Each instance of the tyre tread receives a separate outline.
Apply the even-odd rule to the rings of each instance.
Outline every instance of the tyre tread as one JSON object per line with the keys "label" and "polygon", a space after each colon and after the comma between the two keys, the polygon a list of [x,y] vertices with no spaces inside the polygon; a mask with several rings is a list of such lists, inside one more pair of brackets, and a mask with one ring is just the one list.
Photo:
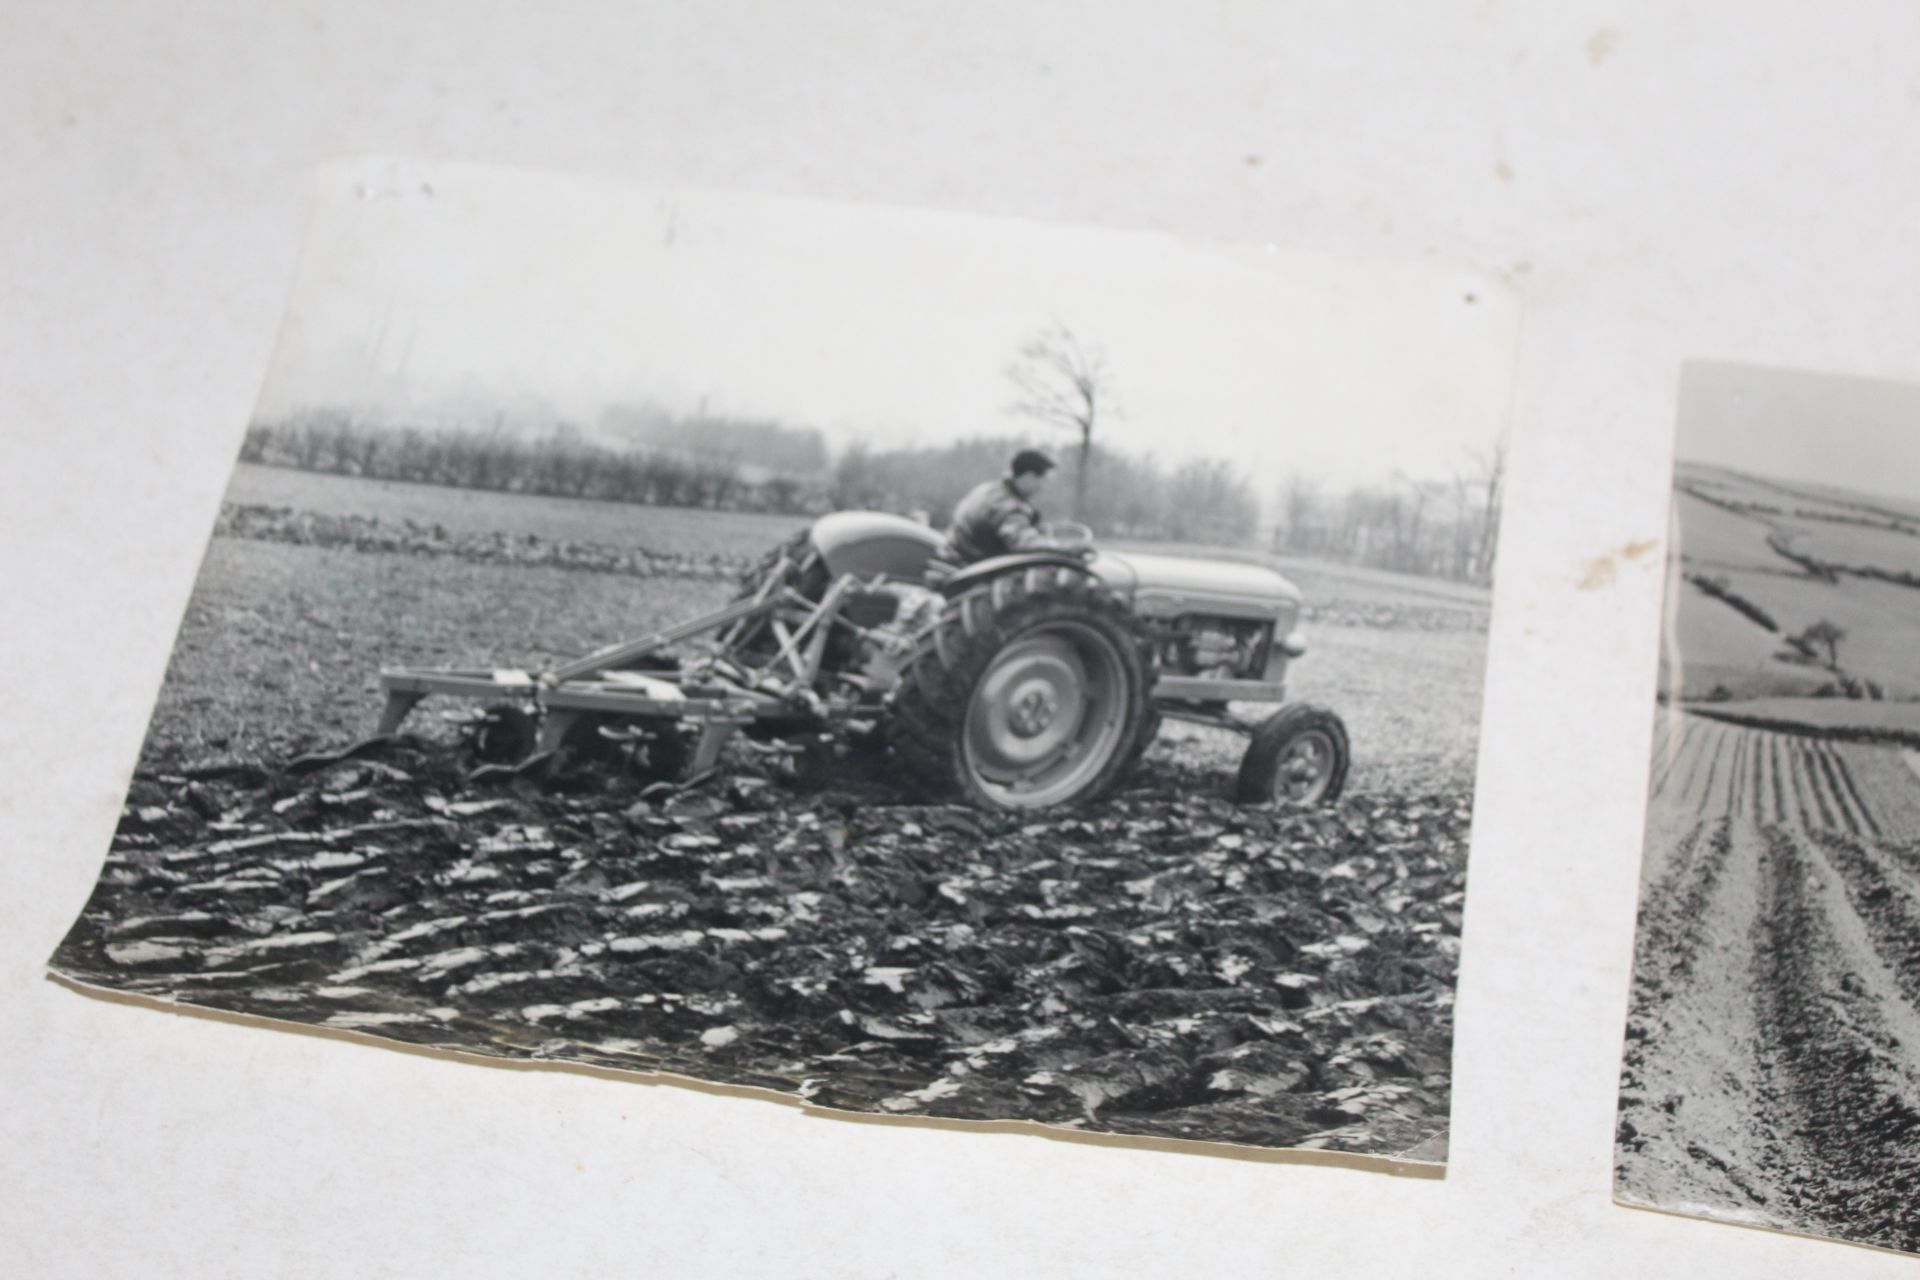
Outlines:
{"label": "tyre tread", "polygon": [[1125,695],[1131,732],[1105,768],[1069,803],[1082,803],[1102,796],[1132,770],[1159,720],[1151,711],[1152,649],[1126,604],[1088,575],[1055,566],[1033,566],[975,586],[945,604],[940,619],[917,640],[890,706],[887,735],[897,760],[929,794],[991,807],[994,802],[969,775],[961,745],[966,703],[977,680],[1007,643],[1028,627],[1066,618],[1096,622],[1131,650],[1122,656],[1129,687]]}

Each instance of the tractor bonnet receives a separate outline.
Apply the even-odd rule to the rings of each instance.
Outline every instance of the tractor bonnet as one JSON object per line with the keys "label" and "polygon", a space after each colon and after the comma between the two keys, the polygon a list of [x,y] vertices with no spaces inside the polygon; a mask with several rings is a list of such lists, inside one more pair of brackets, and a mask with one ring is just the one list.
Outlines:
{"label": "tractor bonnet", "polygon": [[1242,561],[1133,552],[1102,551],[1091,566],[1108,587],[1131,601],[1142,616],[1170,616],[1188,614],[1217,614],[1274,619],[1286,626],[1298,615],[1302,599],[1300,591],[1278,572],[1262,565]]}

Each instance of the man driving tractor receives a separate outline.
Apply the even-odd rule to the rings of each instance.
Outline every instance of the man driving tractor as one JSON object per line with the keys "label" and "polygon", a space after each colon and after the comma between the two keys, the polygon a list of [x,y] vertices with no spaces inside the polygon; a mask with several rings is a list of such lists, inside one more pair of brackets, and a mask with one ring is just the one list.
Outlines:
{"label": "man driving tractor", "polygon": [[1026,447],[1012,456],[1005,476],[978,484],[957,503],[937,559],[959,568],[991,557],[1055,545],[1043,530],[1040,513],[1032,500],[1046,487],[1057,464],[1048,452]]}

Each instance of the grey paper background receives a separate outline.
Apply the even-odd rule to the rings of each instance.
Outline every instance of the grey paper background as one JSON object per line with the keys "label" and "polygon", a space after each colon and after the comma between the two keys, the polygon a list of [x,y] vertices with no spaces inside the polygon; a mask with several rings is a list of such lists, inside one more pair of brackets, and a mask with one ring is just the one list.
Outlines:
{"label": "grey paper background", "polygon": [[[920,5],[870,11],[807,3],[468,5],[15,3],[0,20],[0,416],[7,448],[0,472],[0,667],[10,675],[0,745],[1,1255],[18,1274],[898,1274],[1617,1274],[1904,1275],[1911,1260],[1613,1207],[1609,1197],[1613,1114],[1630,953],[1677,368],[1692,356],[1913,379],[1920,317],[1918,13],[1893,3],[1344,6]],[[1506,273],[1529,293],[1459,1012],[1452,1168],[1444,1181],[812,1118],[772,1104],[579,1076],[493,1069],[89,1001],[42,980],[39,968],[92,885],[219,494],[264,371],[300,237],[310,162],[370,150],[1130,227]]]}

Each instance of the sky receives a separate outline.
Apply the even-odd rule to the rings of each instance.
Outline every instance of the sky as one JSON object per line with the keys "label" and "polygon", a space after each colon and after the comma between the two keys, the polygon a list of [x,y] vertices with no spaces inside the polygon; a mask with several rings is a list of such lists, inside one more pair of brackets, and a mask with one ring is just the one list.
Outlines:
{"label": "sky", "polygon": [[1920,498],[1920,385],[1872,379],[1722,363],[1687,363],[1682,372],[1676,453],[1683,460],[1715,464],[1778,478],[1833,485],[1888,497]]}
{"label": "sky", "polygon": [[358,160],[323,168],[305,250],[257,414],[268,419],[302,407],[348,406],[487,424],[492,409],[554,410],[589,430],[610,407],[643,403],[819,427],[835,449],[860,439],[881,447],[1046,430],[1007,412],[1018,396],[1006,373],[1026,339],[1057,323],[1104,353],[1119,414],[1102,419],[1095,441],[1176,460],[1206,455],[1240,462],[1265,494],[1295,471],[1334,486],[1469,472],[1505,429],[1520,305],[1499,281],[1418,265],[1349,262],[1262,246],[1203,245],[1152,232],[1088,228],[392,160]]}

